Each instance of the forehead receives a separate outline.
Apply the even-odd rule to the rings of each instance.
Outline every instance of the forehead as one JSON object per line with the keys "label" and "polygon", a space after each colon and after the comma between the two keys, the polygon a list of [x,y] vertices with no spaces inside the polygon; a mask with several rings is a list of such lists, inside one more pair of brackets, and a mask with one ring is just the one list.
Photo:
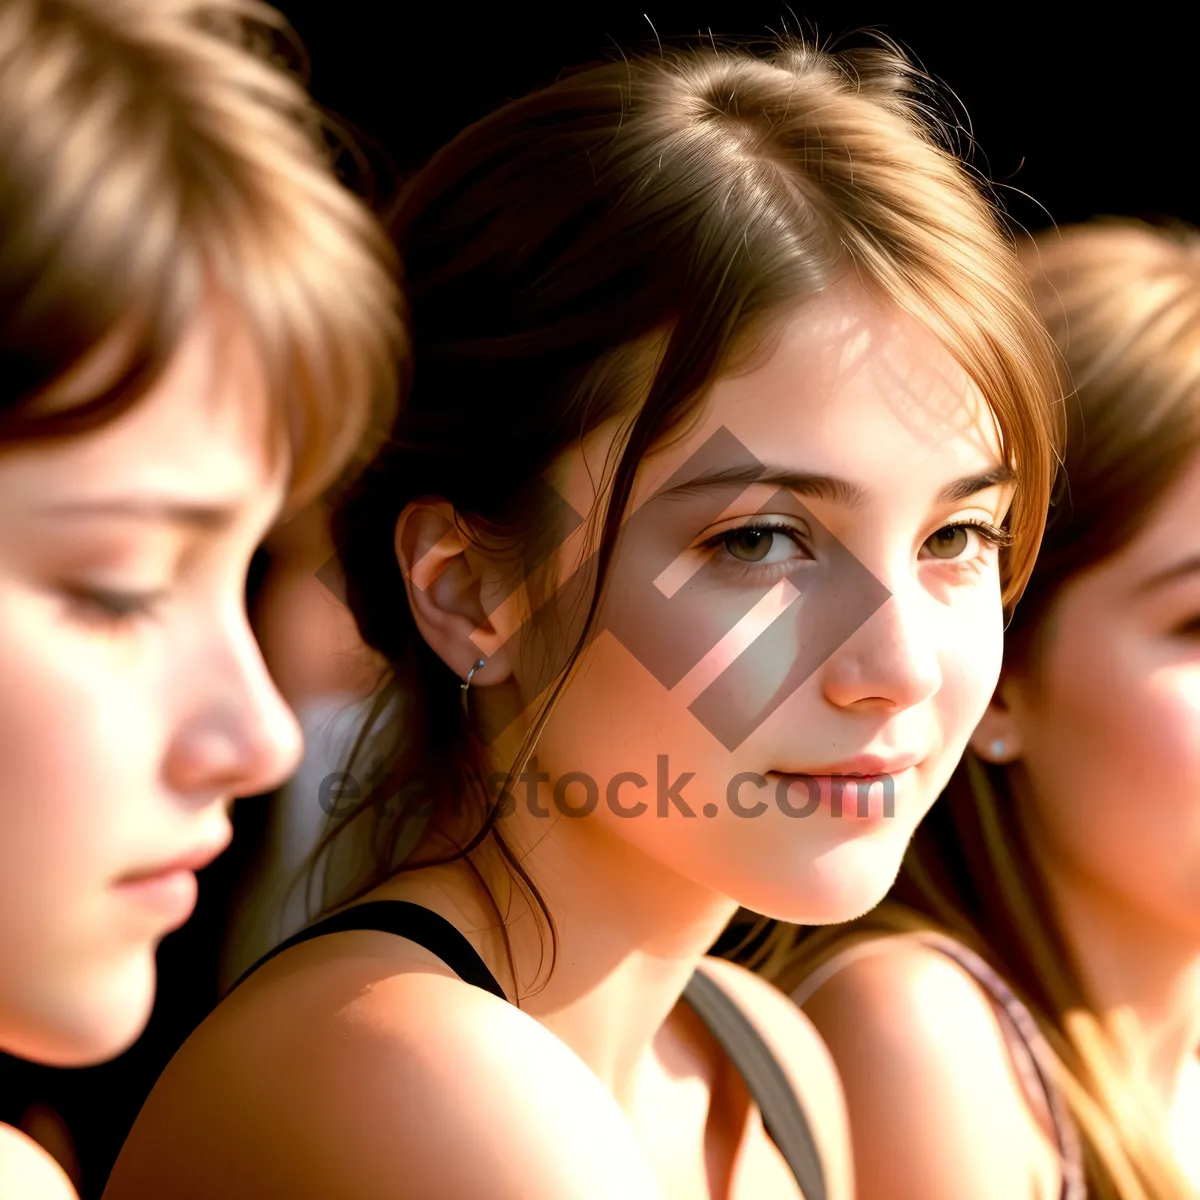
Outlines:
{"label": "forehead", "polygon": [[135,488],[144,485],[215,487],[229,491],[274,485],[281,477],[286,458],[261,361],[245,329],[232,313],[211,305],[197,315],[163,374],[131,408],[99,428],[64,441],[21,446],[0,457],[0,494],[12,491],[45,495],[48,491],[109,484]]}
{"label": "forehead", "polygon": [[1200,557],[1200,449],[1196,449],[1176,480],[1171,484],[1138,533],[1111,561],[1109,573],[1118,579],[1128,580],[1131,573],[1153,572],[1164,566],[1187,558]]}
{"label": "forehead", "polygon": [[[945,347],[916,320],[848,283],[841,283],[813,297],[776,324],[747,365],[715,381],[693,428],[646,457],[634,488],[633,505],[656,493],[701,446],[714,445],[714,437],[761,462],[800,472],[816,472],[848,480],[868,495],[868,502],[908,496],[920,504],[949,481],[991,469],[1003,460],[994,417],[979,389]],[[569,476],[582,472],[592,479],[610,457],[616,429],[610,428],[589,439]]]}
{"label": "forehead", "polygon": [[1200,448],[1198,448],[1173,485],[1168,491],[1146,531],[1146,543],[1155,548],[1169,548],[1174,552],[1178,552],[1179,536],[1185,537],[1190,544],[1200,546]]}

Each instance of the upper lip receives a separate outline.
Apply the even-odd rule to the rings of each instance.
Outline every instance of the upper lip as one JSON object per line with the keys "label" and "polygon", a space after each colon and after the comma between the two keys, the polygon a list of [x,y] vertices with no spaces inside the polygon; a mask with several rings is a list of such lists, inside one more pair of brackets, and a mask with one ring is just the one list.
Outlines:
{"label": "upper lip", "polygon": [[828,776],[832,775],[874,777],[895,775],[920,763],[925,756],[917,754],[861,754],[834,764],[829,764],[803,771],[784,773],[811,776]]}
{"label": "upper lip", "polygon": [[181,871],[197,872],[207,866],[228,848],[232,837],[232,831],[227,827],[219,838],[211,838],[174,858],[162,860],[155,865],[136,869],[121,876],[119,882],[133,882]]}

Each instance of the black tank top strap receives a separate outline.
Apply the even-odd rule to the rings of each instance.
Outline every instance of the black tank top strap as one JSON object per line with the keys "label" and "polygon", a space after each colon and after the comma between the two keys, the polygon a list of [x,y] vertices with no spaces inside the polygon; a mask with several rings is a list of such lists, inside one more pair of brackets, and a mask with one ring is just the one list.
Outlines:
{"label": "black tank top strap", "polygon": [[[696,971],[683,996],[731,1059],[762,1115],[764,1126],[786,1161],[800,1187],[805,1200],[826,1200],[826,1185],[812,1134],[800,1104],[776,1059],[737,1005],[708,977]],[[470,943],[451,923],[429,909],[409,902],[388,900],[353,905],[294,934],[257,961],[229,989],[234,990],[264,964],[291,947],[327,934],[356,930],[383,931],[416,943],[437,957],[464,981],[507,1001],[504,990]]]}
{"label": "black tank top strap", "polygon": [[431,910],[411,902],[387,900],[368,902],[351,906],[304,929],[290,937],[262,957],[233,983],[231,991],[272,958],[295,945],[329,934],[354,930],[380,931],[404,938],[421,946],[437,957],[465,982],[481,988],[506,1001],[504,990],[471,944],[450,922]]}

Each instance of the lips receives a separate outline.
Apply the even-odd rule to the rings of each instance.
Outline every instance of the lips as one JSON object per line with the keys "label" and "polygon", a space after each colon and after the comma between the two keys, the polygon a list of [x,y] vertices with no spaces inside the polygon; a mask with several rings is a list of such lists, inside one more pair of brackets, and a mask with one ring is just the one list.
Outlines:
{"label": "lips", "polygon": [[137,924],[144,935],[159,935],[181,927],[194,912],[199,896],[196,872],[203,869],[228,847],[231,837],[231,828],[226,824],[220,836],[211,838],[170,859],[165,858],[153,865],[126,873],[115,882],[114,892],[141,914]]}
{"label": "lips", "polygon": [[798,771],[787,771],[778,773],[802,777],[842,777],[853,776],[867,778],[894,776],[919,764],[925,756],[917,754],[862,754],[840,762]]}
{"label": "lips", "polygon": [[232,838],[232,831],[227,825],[220,837],[211,839],[172,859],[164,859],[156,865],[140,868],[122,875],[118,880],[118,884],[136,884],[183,872],[194,873],[206,867],[228,848]]}

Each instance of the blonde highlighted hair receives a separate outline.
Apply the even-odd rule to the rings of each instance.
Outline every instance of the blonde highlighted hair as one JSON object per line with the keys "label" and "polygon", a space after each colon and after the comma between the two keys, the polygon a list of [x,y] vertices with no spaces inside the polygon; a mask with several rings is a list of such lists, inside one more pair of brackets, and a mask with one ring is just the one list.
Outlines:
{"label": "blonde highlighted hair", "polygon": [[153,385],[205,304],[215,295],[232,306],[250,334],[269,380],[277,423],[291,445],[293,504],[318,495],[391,416],[402,332],[391,245],[369,210],[336,179],[326,125],[288,61],[287,27],[276,11],[250,0],[2,0],[0,17],[0,446],[78,434],[113,419]]}
{"label": "blonde highlighted hair", "polygon": [[[1153,227],[1129,221],[1105,221],[1042,235],[1024,254],[1042,316],[1059,346],[1071,391],[1063,481],[1051,513],[1041,554],[1009,629],[1004,663],[1036,673],[1040,648],[1051,629],[1055,598],[1072,577],[1112,555],[1136,535],[1200,448],[1200,233],[1184,226]],[[878,909],[847,925],[806,931],[747,918],[744,942],[730,952],[790,992],[834,956],[859,940],[923,928],[950,934],[987,959],[1031,1009],[1053,1053],[1052,1068],[1082,1139],[1089,1200],[1176,1200],[1195,1196],[1164,1137],[1161,1115],[1131,1077],[1117,1036],[1095,1010],[1028,840],[1012,767],[988,763],[968,749],[945,793],[916,832],[894,889]]]}

